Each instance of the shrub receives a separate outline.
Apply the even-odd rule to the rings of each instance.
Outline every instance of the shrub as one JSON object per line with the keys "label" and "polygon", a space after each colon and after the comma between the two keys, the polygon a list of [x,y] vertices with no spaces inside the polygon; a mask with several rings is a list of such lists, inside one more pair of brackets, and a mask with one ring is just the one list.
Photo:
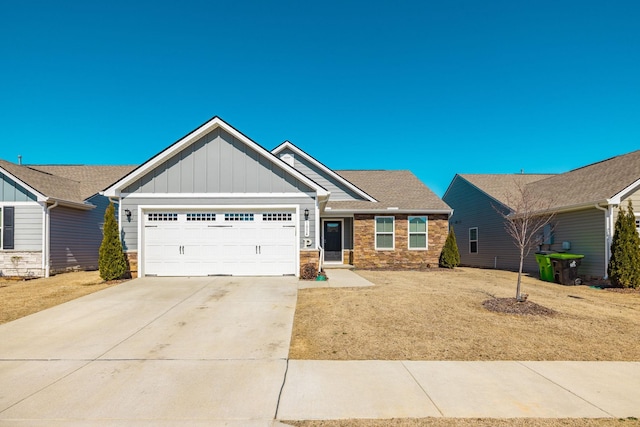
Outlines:
{"label": "shrub", "polygon": [[106,209],[104,215],[103,238],[99,251],[99,269],[100,277],[105,281],[121,279],[127,271],[127,263],[120,239],[118,226],[115,215],[115,210],[112,202]]}
{"label": "shrub", "polygon": [[439,263],[441,267],[449,268],[453,268],[457,267],[460,263],[460,257],[454,232],[453,226],[451,226],[442,251],[440,255]]}
{"label": "shrub", "polygon": [[316,268],[314,264],[310,263],[309,263],[302,265],[301,272],[301,279],[308,280],[312,280],[316,278],[318,273]]}
{"label": "shrub", "polygon": [[638,288],[636,287],[640,287],[640,237],[637,231],[635,222],[636,220],[631,200],[629,200],[627,212],[622,207],[619,211],[615,226],[611,247],[611,256],[608,267],[608,274],[612,283],[617,286]]}

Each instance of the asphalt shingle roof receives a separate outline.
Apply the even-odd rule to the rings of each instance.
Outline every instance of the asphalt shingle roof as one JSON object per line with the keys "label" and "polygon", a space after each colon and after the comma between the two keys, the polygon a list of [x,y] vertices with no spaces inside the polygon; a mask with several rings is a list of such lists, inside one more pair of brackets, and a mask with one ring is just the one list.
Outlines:
{"label": "asphalt shingle roof", "polygon": [[0,167],[44,196],[57,200],[78,203],[84,203],[86,199],[94,195],[127,173],[134,169],[134,166],[99,166],[77,165],[19,165],[0,159]]}
{"label": "asphalt shingle roof", "polygon": [[497,200],[507,205],[508,195],[514,195],[518,185],[526,185],[527,189],[537,194],[542,194],[550,203],[550,207],[556,209],[568,208],[605,202],[622,192],[640,179],[640,149],[630,153],[618,156],[560,174],[549,175],[541,174],[460,174],[460,176]]}
{"label": "asphalt shingle roof", "polygon": [[388,212],[388,208],[397,208],[401,210],[430,211],[448,211],[452,209],[416,177],[412,172],[405,170],[390,171],[384,170],[343,170],[335,172],[377,200],[377,202],[363,201],[329,201],[327,206],[334,210],[379,210]]}

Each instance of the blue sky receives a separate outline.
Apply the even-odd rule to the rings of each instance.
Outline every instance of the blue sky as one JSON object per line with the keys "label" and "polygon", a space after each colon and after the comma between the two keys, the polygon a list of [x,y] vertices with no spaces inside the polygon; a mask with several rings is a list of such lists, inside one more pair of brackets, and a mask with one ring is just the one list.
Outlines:
{"label": "blue sky", "polygon": [[268,150],[288,139],[333,169],[410,169],[441,197],[455,173],[552,173],[563,172],[640,148],[640,2],[636,0],[528,1],[271,1],[121,1],[4,1],[0,14],[0,158],[16,162],[19,154],[25,163],[140,164],[216,114]]}

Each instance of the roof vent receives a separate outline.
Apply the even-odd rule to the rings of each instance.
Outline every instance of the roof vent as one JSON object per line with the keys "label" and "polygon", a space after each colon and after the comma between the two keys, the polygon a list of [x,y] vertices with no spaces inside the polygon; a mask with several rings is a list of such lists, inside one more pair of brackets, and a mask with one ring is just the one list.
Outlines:
{"label": "roof vent", "polygon": [[291,166],[294,167],[294,155],[289,153],[285,153],[280,156],[281,161],[282,160]]}

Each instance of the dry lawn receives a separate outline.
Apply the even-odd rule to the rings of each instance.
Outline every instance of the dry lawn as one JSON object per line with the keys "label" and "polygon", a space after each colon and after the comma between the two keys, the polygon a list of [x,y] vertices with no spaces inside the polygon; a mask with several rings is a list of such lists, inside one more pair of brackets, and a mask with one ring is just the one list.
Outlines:
{"label": "dry lawn", "polygon": [[490,298],[515,297],[516,273],[494,270],[458,268],[454,270],[437,270],[421,272],[401,271],[357,271],[377,286],[368,288],[320,288],[299,290],[290,354],[291,359],[342,360],[523,360],[640,361],[640,293],[618,293],[584,286],[570,287],[541,281],[531,277],[523,277],[522,291],[529,294],[529,300],[558,313],[552,316],[521,316],[490,312],[481,303]]}
{"label": "dry lawn", "polygon": [[13,280],[0,278],[0,299],[2,303],[0,309],[0,324],[5,323],[77,298],[103,289],[113,285],[113,283],[106,283],[99,276],[98,270],[90,272],[75,272],[56,275],[49,278],[26,280]]}

